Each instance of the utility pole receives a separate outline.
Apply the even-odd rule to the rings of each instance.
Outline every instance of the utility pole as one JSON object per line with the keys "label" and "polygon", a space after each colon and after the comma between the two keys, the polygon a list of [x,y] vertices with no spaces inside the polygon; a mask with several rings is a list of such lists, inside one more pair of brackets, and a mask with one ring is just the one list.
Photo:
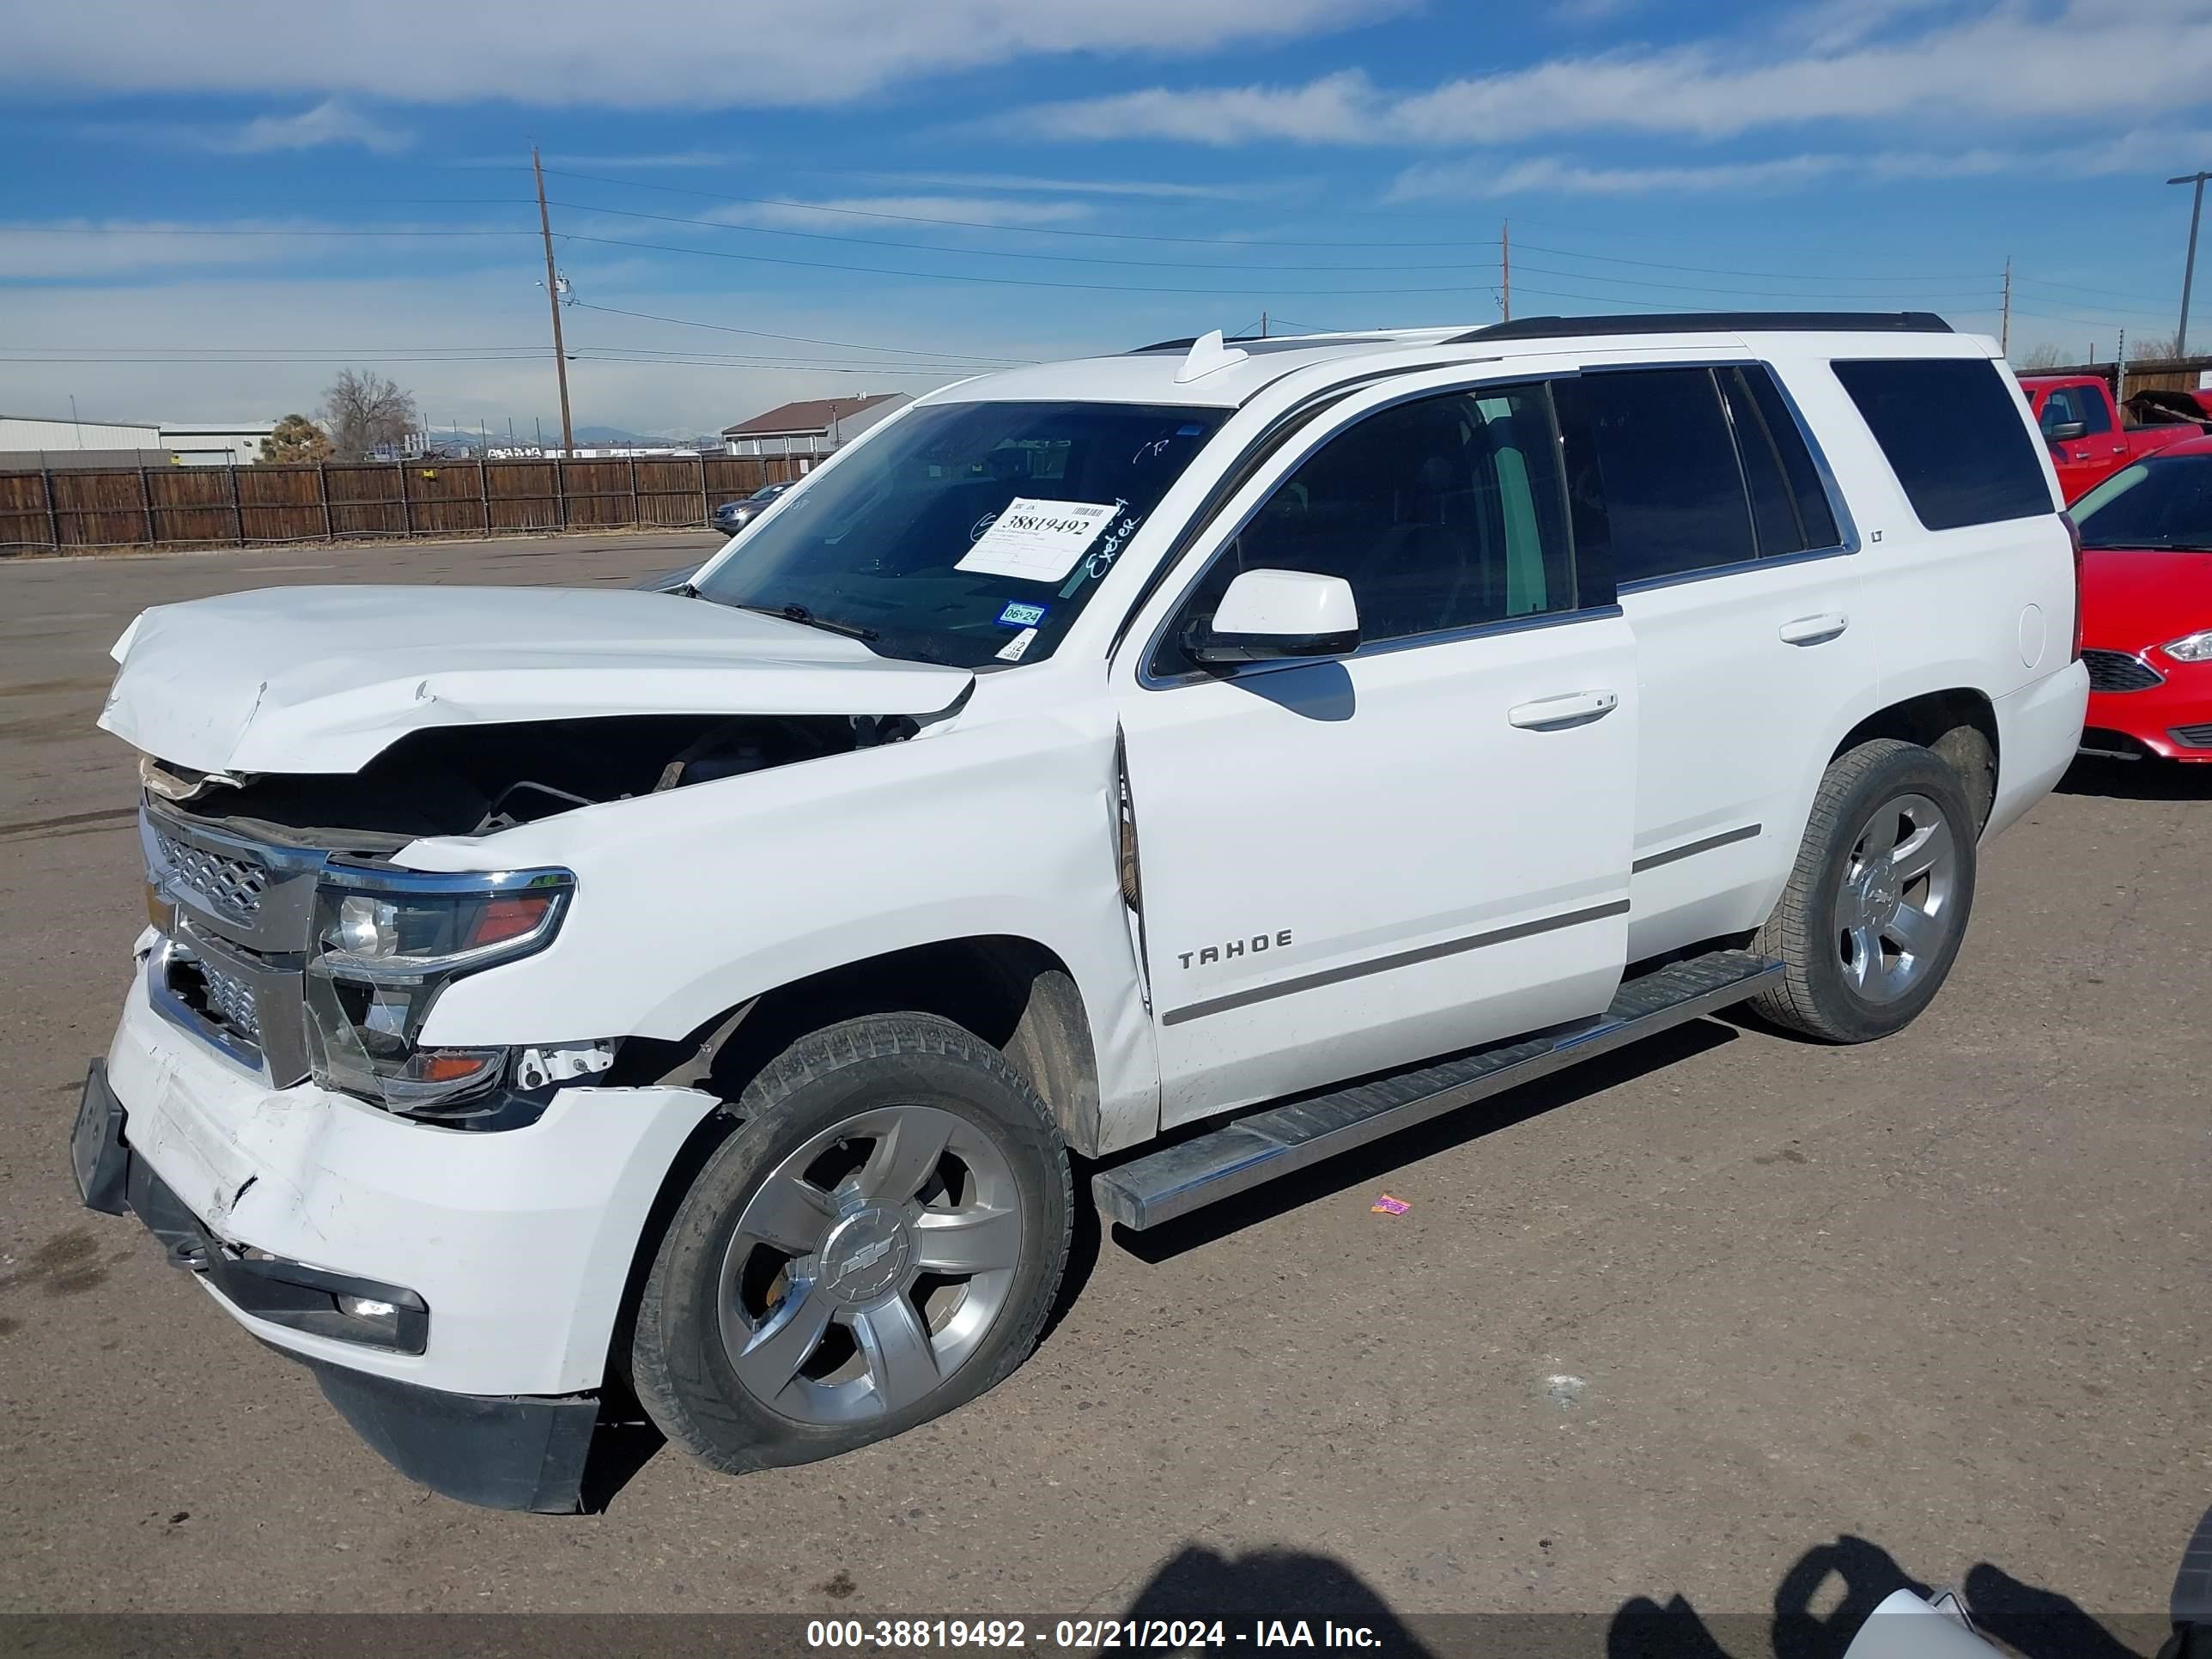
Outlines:
{"label": "utility pole", "polygon": [[2125,334],[2124,327],[2119,331],[2116,364],[2115,403],[2124,404],[2126,396],[2127,361],[2125,351]]}
{"label": "utility pole", "polygon": [[2205,182],[2212,173],[2200,171],[2192,174],[2170,179],[2168,185],[2192,184],[2194,187],[2194,198],[2181,303],[2180,317],[2176,336],[2175,356],[2179,359],[2186,356],[2185,347],[2194,263]]}
{"label": "utility pole", "polygon": [[553,344],[561,404],[563,452],[573,450],[574,441],[561,314],[561,302],[544,182],[542,163],[537,145],[532,144],[532,161],[544,254],[545,282],[551,316]]}
{"label": "utility pole", "polygon": [[1502,283],[1500,301],[1502,321],[1511,320],[1510,304],[1510,221],[1501,220],[1501,257]]}
{"label": "utility pole", "polygon": [[1259,337],[1263,339],[1268,337],[1268,313],[1264,310],[1261,314],[1260,322]]}
{"label": "utility pole", "polygon": [[2008,355],[2008,335],[2010,305],[2012,289],[2012,261],[2008,253],[2005,261],[2003,278],[2002,304],[2001,316],[2001,355]]}

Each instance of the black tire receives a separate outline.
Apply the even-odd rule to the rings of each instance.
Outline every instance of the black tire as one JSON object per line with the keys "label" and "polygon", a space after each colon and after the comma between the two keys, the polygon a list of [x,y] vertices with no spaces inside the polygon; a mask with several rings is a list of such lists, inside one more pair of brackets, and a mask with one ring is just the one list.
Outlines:
{"label": "black tire", "polygon": [[[742,1124],[707,1162],[673,1216],[639,1296],[629,1356],[632,1386],[646,1412],[670,1440],[712,1468],[730,1474],[821,1460],[894,1435],[976,1398],[1012,1372],[1033,1349],[1055,1298],[1067,1255],[1073,1209],[1066,1147],[1047,1106],[995,1048],[963,1028],[934,1015],[895,1014],[850,1019],[803,1036],[761,1071],[736,1103]],[[1021,1240],[1008,1288],[969,1352],[923,1396],[903,1407],[842,1423],[815,1422],[770,1407],[739,1378],[724,1338],[723,1291],[726,1264],[749,1201],[811,1142],[867,1113],[912,1112],[918,1108],[951,1114],[985,1136],[1013,1181]],[[825,1246],[821,1284],[840,1283]],[[872,1355],[853,1343],[863,1370]]]}
{"label": "black tire", "polygon": [[[1785,965],[1779,982],[1760,993],[1749,1006],[1777,1024],[1834,1044],[1863,1042],[1891,1035],[1912,1022],[1938,993],[1956,957],[1970,917],[1975,886],[1977,818],[1958,774],[1945,760],[1923,746],[1884,738],[1862,744],[1834,760],[1823,775],[1790,882],[1776,908],[1757,935],[1753,948]],[[1846,880],[1856,882],[1864,862],[1853,858],[1861,839],[1885,805],[1909,798],[1932,804],[1943,821],[1953,851],[1940,941],[1913,961],[1909,988],[1881,1000],[1855,989],[1850,965],[1863,957],[1844,924],[1856,898],[1846,894]]]}

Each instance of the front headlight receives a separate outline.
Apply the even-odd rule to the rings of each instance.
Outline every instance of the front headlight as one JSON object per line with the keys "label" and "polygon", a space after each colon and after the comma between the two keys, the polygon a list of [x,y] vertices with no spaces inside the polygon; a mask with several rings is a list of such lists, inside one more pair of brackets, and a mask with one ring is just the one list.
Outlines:
{"label": "front headlight", "polygon": [[2212,661],[2212,629],[2207,629],[2186,635],[2167,643],[2160,647],[2166,654],[2178,661],[2190,663]]}
{"label": "front headlight", "polygon": [[455,875],[349,870],[333,866],[315,894],[314,946],[306,973],[312,1067],[316,1082],[404,1112],[462,1097],[498,1080],[507,1060],[506,1048],[438,1049],[418,1047],[419,1036],[437,997],[453,979],[542,950],[554,938],[574,888],[574,877],[562,869]]}

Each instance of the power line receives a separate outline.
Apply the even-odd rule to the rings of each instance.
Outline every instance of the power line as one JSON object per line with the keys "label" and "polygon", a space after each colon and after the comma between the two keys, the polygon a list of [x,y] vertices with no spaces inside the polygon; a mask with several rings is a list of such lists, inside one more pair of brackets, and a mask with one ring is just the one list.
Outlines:
{"label": "power line", "polygon": [[1787,290],[1732,288],[1707,284],[1683,284],[1644,278],[1613,277],[1597,273],[1519,264],[1520,270],[1573,279],[1687,293],[1802,299],[1883,300],[1895,304],[1908,299],[1963,298],[1986,297],[1994,291],[1990,288],[1935,292],[1922,289],[1893,295],[1870,294],[1865,290]]}
{"label": "power line", "polygon": [[558,233],[570,241],[802,268],[885,276],[910,279],[1097,292],[1235,297],[1243,295],[1409,295],[1486,292],[1483,284],[1401,288],[1196,288],[1064,282],[969,274],[945,273],[808,260],[726,250],[681,246],[566,232]]}
{"label": "power line", "polygon": [[[2169,313],[2166,308],[2149,309],[2142,307],[2115,306],[2076,297],[2071,294],[2061,295],[2035,296],[2053,303],[2066,303],[2075,305],[2077,308],[2116,313],[2122,315],[2154,319],[2163,321]],[[2033,283],[2035,279],[2021,278],[2022,283]]]}
{"label": "power line", "polygon": [[964,248],[868,237],[648,213],[555,200],[550,204],[569,210],[741,233],[775,235],[941,254],[954,257],[977,257],[1181,270],[1328,271],[1369,271],[1490,269],[1497,261],[1461,261],[1429,264],[1407,264],[1401,262],[1369,265],[1256,264],[1196,261],[1149,260],[980,248]]}
{"label": "power line", "polygon": [[572,307],[643,319],[763,338],[858,350],[875,350],[915,357],[939,356],[966,362],[1021,364],[1033,360],[988,358],[979,355],[933,352],[921,349],[871,346],[822,337],[793,336],[692,319],[639,312],[576,301]]}
{"label": "power line", "polygon": [[2101,287],[2069,283],[2037,277],[2029,277],[2023,280],[2037,283],[2043,286],[2073,289],[2080,292],[2109,294],[2115,297],[2144,300],[2164,307],[2171,302],[2166,296],[2154,296]]}
{"label": "power line", "polygon": [[1902,275],[1848,274],[1828,270],[1814,273],[1788,273],[1691,265],[1627,258],[1522,242],[1520,246],[1531,251],[1587,260],[1692,274],[1705,274],[1793,281],[1845,280],[1909,283],[1932,281],[1950,281],[1977,273]]}

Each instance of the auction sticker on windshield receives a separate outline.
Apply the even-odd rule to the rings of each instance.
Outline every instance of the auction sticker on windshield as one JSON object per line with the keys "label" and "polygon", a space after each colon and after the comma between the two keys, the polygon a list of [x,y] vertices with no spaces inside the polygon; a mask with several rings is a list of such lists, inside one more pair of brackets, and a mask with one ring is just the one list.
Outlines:
{"label": "auction sticker on windshield", "polygon": [[957,569],[1041,582],[1056,582],[1065,578],[1120,509],[1117,505],[1059,501],[1017,497],[957,562]]}

